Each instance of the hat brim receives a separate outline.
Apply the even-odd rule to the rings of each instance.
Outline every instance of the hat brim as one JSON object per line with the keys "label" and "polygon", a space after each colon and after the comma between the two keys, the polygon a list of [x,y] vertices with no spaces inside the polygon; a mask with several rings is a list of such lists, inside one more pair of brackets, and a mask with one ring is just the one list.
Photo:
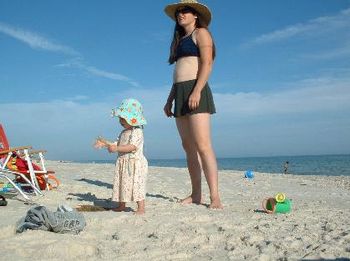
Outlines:
{"label": "hat brim", "polygon": [[[146,125],[147,123],[147,121],[140,115],[131,115],[122,111],[119,109],[117,109],[115,115],[113,116],[118,117],[120,117],[124,119],[129,125],[134,127],[139,126]],[[137,121],[134,121],[135,120]]]}
{"label": "hat brim", "polygon": [[175,21],[176,21],[176,17],[175,14],[178,9],[182,7],[188,6],[196,10],[200,15],[203,20],[207,26],[210,24],[212,15],[211,16],[211,12],[207,6],[199,3],[178,3],[174,4],[171,4],[165,7],[164,11],[169,17]]}

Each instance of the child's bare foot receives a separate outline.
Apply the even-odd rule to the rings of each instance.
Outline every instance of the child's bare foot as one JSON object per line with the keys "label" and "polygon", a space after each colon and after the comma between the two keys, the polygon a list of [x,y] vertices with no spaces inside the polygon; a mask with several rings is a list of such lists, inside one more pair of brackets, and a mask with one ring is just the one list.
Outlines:
{"label": "child's bare foot", "polygon": [[223,204],[222,206],[221,202],[219,198],[217,199],[211,200],[211,202],[208,208],[213,209],[223,209]]}
{"label": "child's bare foot", "polygon": [[180,199],[180,203],[183,205],[190,204],[194,203],[192,204],[202,204],[202,197],[200,196],[193,196],[191,195],[181,200]]}
{"label": "child's bare foot", "polygon": [[112,211],[117,212],[121,212],[125,211],[126,207],[119,207],[111,209]]}
{"label": "child's bare foot", "polygon": [[113,208],[112,211],[119,212],[125,211],[126,208],[126,204],[124,203],[119,203],[119,204],[117,208]]}
{"label": "child's bare foot", "polygon": [[133,214],[138,215],[144,215],[145,213],[145,209],[137,209],[137,211]]}
{"label": "child's bare foot", "polygon": [[137,201],[137,211],[133,214],[137,215],[141,215],[145,214],[145,201],[143,200],[139,201]]}

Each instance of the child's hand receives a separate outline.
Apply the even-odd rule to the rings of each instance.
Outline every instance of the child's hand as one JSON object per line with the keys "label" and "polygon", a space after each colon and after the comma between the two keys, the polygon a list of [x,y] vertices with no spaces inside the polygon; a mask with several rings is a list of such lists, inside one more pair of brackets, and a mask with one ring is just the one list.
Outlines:
{"label": "child's hand", "polygon": [[107,146],[108,152],[112,153],[117,152],[118,152],[118,146],[115,144],[108,144]]}
{"label": "child's hand", "polygon": [[95,140],[94,147],[97,149],[102,149],[100,148],[109,147],[107,146],[113,143],[109,141],[100,136],[98,138],[97,136],[96,142]]}
{"label": "child's hand", "polygon": [[106,144],[100,140],[98,139],[97,139],[94,144],[94,148],[99,149],[103,149],[101,148],[106,147]]}

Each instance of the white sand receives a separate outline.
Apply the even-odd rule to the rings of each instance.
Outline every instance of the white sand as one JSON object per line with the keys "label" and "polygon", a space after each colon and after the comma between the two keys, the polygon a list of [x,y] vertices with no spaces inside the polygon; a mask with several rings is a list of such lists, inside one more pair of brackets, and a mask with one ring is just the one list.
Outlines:
{"label": "white sand", "polygon": [[[225,210],[211,210],[203,205],[191,205],[183,206],[176,201],[188,195],[190,188],[190,184],[186,169],[150,167],[147,190],[146,211],[145,216],[136,216],[131,212],[116,213],[111,211],[97,212],[84,212],[87,224],[86,228],[78,235],[58,234],[51,232],[28,230],[21,234],[15,234],[15,222],[25,215],[30,206],[18,200],[8,200],[8,206],[0,208],[0,260],[193,260],[293,260],[323,258],[331,259],[340,258],[350,258],[350,177],[303,176],[256,173],[253,180],[245,180],[241,171],[219,171],[220,190]],[[87,164],[48,162],[49,168],[54,170],[62,183],[59,189],[47,192],[44,197],[35,197],[35,202],[42,204],[54,212],[60,203],[74,207],[80,204],[103,205],[111,196],[114,165],[110,164]],[[292,212],[287,214],[267,214],[253,211],[260,208],[263,198],[272,196],[278,192],[284,192],[293,202]],[[203,190],[208,204],[208,189],[203,179]],[[130,207],[135,210],[136,204],[131,202]]]}

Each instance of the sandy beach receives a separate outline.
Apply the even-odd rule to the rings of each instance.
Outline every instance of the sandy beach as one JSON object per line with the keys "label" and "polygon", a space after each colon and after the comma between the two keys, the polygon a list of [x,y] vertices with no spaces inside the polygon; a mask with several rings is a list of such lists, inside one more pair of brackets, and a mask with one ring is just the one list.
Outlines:
{"label": "sandy beach", "polygon": [[[329,259],[348,260],[350,254],[350,177],[305,176],[256,173],[253,179],[245,179],[243,171],[219,171],[221,197],[224,205],[224,210],[209,210],[206,205],[182,205],[177,201],[189,194],[190,182],[186,169],[178,168],[150,167],[147,186],[146,215],[136,217],[133,213],[136,207],[135,203],[129,204],[130,211],[119,213],[110,211],[92,212],[83,212],[87,224],[83,231],[77,235],[56,233],[37,230],[28,230],[20,234],[15,233],[16,222],[23,217],[31,206],[15,199],[9,199],[6,207],[0,207],[0,240],[2,248],[0,256],[0,260],[186,260],[298,260]],[[46,192],[44,196],[34,196],[34,202],[55,211],[60,203],[73,207],[81,204],[105,206],[110,205],[109,198],[111,198],[114,164],[83,164],[48,161],[48,168],[54,170],[62,185],[57,189]],[[293,203],[291,212],[286,214],[267,214],[262,212],[261,202],[264,198],[273,196],[278,192],[284,192]],[[209,204],[208,189],[203,178],[203,191],[206,204]]]}

